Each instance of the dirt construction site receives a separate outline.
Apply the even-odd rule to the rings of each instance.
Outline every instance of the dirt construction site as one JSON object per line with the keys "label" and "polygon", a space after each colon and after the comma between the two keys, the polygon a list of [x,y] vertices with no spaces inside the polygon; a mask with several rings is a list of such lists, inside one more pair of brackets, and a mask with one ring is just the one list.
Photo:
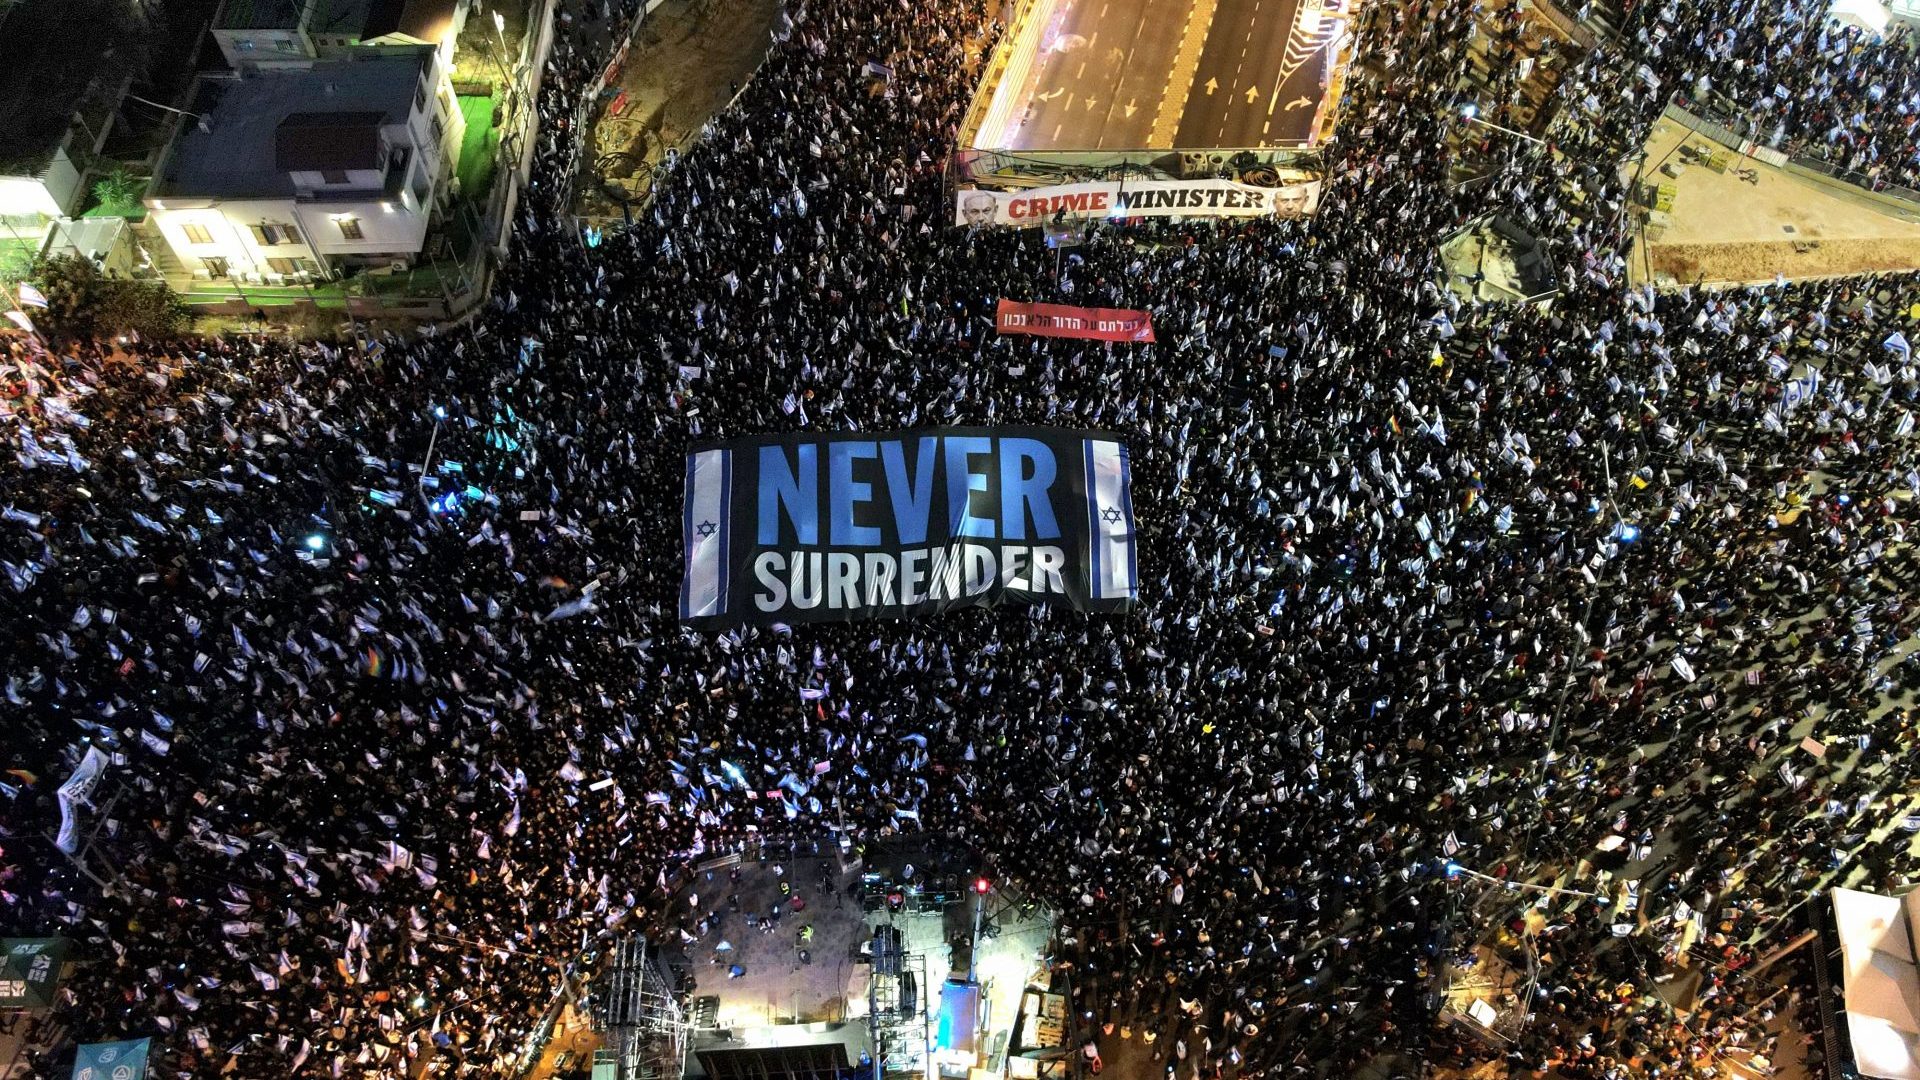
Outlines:
{"label": "dirt construction site", "polygon": [[1632,257],[1632,280],[1669,284],[1771,283],[1779,274],[1793,280],[1920,268],[1920,209],[1745,156],[1668,118],[1655,126],[1644,165],[1629,161],[1624,171],[1638,174],[1642,196],[1650,205]]}
{"label": "dirt construction site", "polygon": [[1665,118],[1647,141],[1647,161],[1625,165],[1629,174],[1637,170],[1645,202],[1652,205],[1632,258],[1632,281],[1660,284],[1726,284],[1774,281],[1775,275],[1798,279],[1920,269],[1920,209],[1752,158]]}

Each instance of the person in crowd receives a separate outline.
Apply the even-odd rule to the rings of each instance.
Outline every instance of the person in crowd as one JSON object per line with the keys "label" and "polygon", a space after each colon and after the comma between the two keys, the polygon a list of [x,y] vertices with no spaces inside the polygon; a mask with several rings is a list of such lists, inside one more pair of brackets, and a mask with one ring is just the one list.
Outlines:
{"label": "person in crowd", "polygon": [[[739,899],[683,901],[690,863],[756,835],[933,831],[961,840],[1061,915],[1056,959],[1074,965],[1088,1062],[1150,1054],[1172,1078],[1352,1076],[1371,1060],[1449,1060],[1460,1048],[1431,1040],[1434,980],[1446,964],[1538,964],[1510,1064],[1572,1077],[1672,1076],[1767,1046],[1774,1016],[1805,1004],[1748,972],[1826,884],[1902,885],[1915,763],[1912,508],[1920,487],[1910,277],[1880,276],[1715,291],[1630,284],[1627,157],[1670,96],[1704,83],[1849,164],[1912,168],[1911,53],[1733,0],[1634,6],[1606,47],[1563,58],[1544,147],[1457,120],[1457,88],[1478,79],[1497,122],[1522,100],[1515,13],[1462,0],[1385,0],[1362,9],[1347,99],[1312,217],[1101,223],[1062,261],[1037,232],[951,221],[945,169],[981,57],[1002,29],[985,3],[791,5],[764,63],[621,231],[588,248],[569,217],[584,93],[636,11],[632,1],[581,7],[543,74],[534,175],[489,299],[469,327],[298,344],[201,338],[108,350],[11,341],[0,496],[6,752],[0,921],[8,933],[65,933],[83,957],[54,1014],[76,1040],[156,1035],[156,1077],[518,1076],[550,1003],[623,932],[683,935],[727,966]],[[1118,431],[1130,446],[1140,538],[1138,610],[971,609],[927,619],[695,632],[676,623],[683,451],[697,437],[962,424],[1043,424]],[[1541,235],[1557,296],[1542,307],[1470,301],[1443,287],[1437,240],[1496,208]],[[996,336],[991,315],[1000,296],[1151,310],[1157,345]],[[66,861],[43,839],[62,819],[53,791],[94,747],[111,759]],[[1655,990],[1682,962],[1705,973],[1694,1013],[1679,1019]]]}

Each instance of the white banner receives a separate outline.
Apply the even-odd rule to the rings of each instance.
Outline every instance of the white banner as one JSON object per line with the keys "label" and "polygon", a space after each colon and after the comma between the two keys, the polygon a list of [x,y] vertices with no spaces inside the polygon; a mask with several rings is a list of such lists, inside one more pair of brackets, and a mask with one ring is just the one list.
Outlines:
{"label": "white banner", "polygon": [[98,747],[90,746],[73,774],[56,792],[61,814],[61,823],[56,839],[57,847],[69,854],[76,853],[78,845],[78,830],[77,807],[87,802],[109,762],[109,758]]}
{"label": "white banner", "polygon": [[1008,192],[971,188],[956,191],[954,224],[969,226],[999,225],[1041,226],[1061,217],[1066,220],[1160,216],[1252,217],[1257,216],[1302,217],[1317,210],[1321,181],[1266,188],[1225,180],[1133,180],[1080,183]]}

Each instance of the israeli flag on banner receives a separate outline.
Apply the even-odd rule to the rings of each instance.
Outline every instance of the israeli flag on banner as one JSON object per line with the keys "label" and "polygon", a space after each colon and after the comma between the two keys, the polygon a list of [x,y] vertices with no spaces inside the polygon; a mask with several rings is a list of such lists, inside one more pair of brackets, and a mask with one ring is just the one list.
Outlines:
{"label": "israeli flag on banner", "polygon": [[150,1039],[142,1038],[137,1040],[84,1044],[77,1049],[71,1080],[143,1080],[147,1075],[147,1063]]}
{"label": "israeli flag on banner", "polygon": [[732,475],[731,450],[715,449],[689,455],[683,526],[685,565],[680,610],[681,619],[721,615],[726,611],[729,561],[728,529]]}
{"label": "israeli flag on banner", "polygon": [[1116,441],[1083,440],[1089,507],[1089,564],[1090,594],[1093,599],[1131,600],[1137,598],[1134,519],[1131,504],[1129,455],[1126,447]]}

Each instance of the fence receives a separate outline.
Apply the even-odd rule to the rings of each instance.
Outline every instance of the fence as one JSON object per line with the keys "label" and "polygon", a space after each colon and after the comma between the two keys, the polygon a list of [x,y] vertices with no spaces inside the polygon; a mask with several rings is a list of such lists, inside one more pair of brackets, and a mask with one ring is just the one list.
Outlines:
{"label": "fence", "polygon": [[1251,172],[1272,171],[1276,183],[1282,171],[1317,175],[1323,158],[1322,150],[1300,147],[1218,148],[1202,151],[1138,150],[1041,152],[976,149],[957,150],[950,160],[949,177],[952,186],[978,182],[1014,187],[1033,187],[1090,180],[1126,177],[1155,178],[1240,178]]}
{"label": "fence", "polygon": [[1823,179],[1856,188],[1867,194],[1897,200],[1920,209],[1920,191],[1886,182],[1863,173],[1838,166],[1817,157],[1796,150],[1792,142],[1784,151],[1760,140],[1759,124],[1749,118],[1733,114],[1711,103],[1692,100],[1676,94],[1666,109],[1666,116],[1700,134],[1772,165],[1814,174]]}

